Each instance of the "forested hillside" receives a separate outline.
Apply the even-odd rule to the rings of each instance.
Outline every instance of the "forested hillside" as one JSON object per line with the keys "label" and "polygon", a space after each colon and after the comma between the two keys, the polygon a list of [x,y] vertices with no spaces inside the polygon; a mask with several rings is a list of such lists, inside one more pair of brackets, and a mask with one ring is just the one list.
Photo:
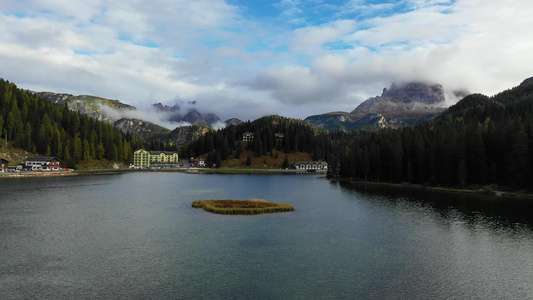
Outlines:
{"label": "forested hillside", "polygon": [[62,159],[62,166],[74,166],[83,161],[100,160],[104,159],[114,161],[128,163],[132,161],[133,149],[144,147],[144,142],[105,123],[69,110],[66,106],[59,106],[38,97],[18,88],[13,84],[0,78],[0,137],[9,142],[15,147],[21,148],[29,152],[47,156],[54,156]]}
{"label": "forested hillside", "polygon": [[[533,82],[525,82],[521,85],[491,97],[478,94],[468,96],[434,119],[416,125],[398,129],[366,130],[330,133],[305,121],[275,116],[264,117],[254,121],[229,126],[217,131],[207,131],[194,135],[195,140],[181,148],[180,155],[184,157],[206,156],[208,165],[221,165],[221,161],[240,158],[242,154],[258,157],[276,156],[280,153],[304,153],[314,160],[326,160],[329,165],[329,176],[361,180],[411,183],[450,186],[466,186],[495,184],[519,188],[531,188],[533,177]],[[31,153],[61,158],[63,166],[75,166],[80,163],[95,160],[106,160],[128,163],[132,161],[133,149],[144,148],[159,150],[176,147],[183,134],[176,133],[176,141],[156,140],[149,144],[108,124],[70,110],[65,106],[56,105],[18,88],[12,83],[0,79],[0,137],[3,147],[7,145],[21,148]],[[244,133],[252,133],[255,137],[250,141],[242,141]]]}
{"label": "forested hillside", "polygon": [[[410,183],[447,186],[468,186],[497,184],[517,188],[531,188],[533,176],[533,83],[521,85],[492,97],[475,94],[466,97],[433,120],[400,129],[360,130],[330,133],[302,121],[275,116],[265,117],[252,122],[229,126],[222,130],[210,132],[182,149],[182,155],[193,157],[208,153],[208,165],[216,162],[238,157],[245,151],[251,151],[257,157],[271,155],[273,149],[287,153],[302,152],[309,153],[313,160],[327,160],[330,176],[360,180]],[[241,142],[244,132],[254,133],[254,140],[250,142]]]}
{"label": "forested hillside", "polygon": [[[321,129],[305,121],[277,116],[266,116],[251,122],[247,122],[236,125],[231,125],[221,130],[208,132],[203,136],[182,148],[182,157],[193,157],[207,153],[207,163],[209,166],[218,161],[230,158],[238,158],[242,155],[244,151],[249,151],[256,157],[266,156],[271,154],[274,149],[288,153],[303,152],[311,154],[314,160],[327,160],[327,155],[330,151],[329,138],[327,131]],[[254,137],[252,141],[242,142],[242,135],[246,132],[254,133]]]}
{"label": "forested hillside", "polygon": [[532,188],[533,138],[533,83],[528,83],[506,91],[492,97],[476,94],[468,96],[435,119],[414,126],[396,130],[368,131],[356,131],[348,133],[339,133],[332,136],[334,153],[330,157],[330,175],[364,180],[417,183],[422,184],[454,186],[497,184],[519,188]]}

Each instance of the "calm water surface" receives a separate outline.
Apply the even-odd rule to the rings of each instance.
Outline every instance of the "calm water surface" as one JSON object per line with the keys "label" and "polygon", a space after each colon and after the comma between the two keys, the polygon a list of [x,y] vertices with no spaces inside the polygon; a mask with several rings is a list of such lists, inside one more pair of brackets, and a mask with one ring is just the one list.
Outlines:
{"label": "calm water surface", "polygon": [[[175,173],[134,173],[121,175],[10,179],[0,179],[0,299],[343,299],[533,299],[533,224],[531,216],[533,205],[528,202],[481,196],[472,197],[415,190],[333,183],[319,176],[259,175],[194,175]],[[231,216],[211,214],[191,207],[193,199],[243,199],[257,198],[292,204],[296,209],[292,212],[251,216]]]}

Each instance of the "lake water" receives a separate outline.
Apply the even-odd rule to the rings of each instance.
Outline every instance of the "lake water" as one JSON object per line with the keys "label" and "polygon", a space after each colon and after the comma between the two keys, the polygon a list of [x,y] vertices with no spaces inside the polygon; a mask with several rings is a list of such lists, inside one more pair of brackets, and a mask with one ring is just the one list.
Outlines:
{"label": "lake water", "polygon": [[[316,175],[197,175],[176,173],[132,173],[119,175],[8,179],[0,179],[0,299],[385,299],[533,299],[533,206],[530,202],[484,196],[472,196],[375,186],[339,184]],[[287,203],[296,207],[294,212],[248,216],[216,215],[191,207],[192,200],[211,199],[248,199],[252,198]]]}

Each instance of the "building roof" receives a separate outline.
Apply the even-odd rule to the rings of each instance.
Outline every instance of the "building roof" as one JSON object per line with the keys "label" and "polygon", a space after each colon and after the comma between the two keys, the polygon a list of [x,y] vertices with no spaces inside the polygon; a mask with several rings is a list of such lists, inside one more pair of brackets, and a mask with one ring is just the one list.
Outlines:
{"label": "building roof", "polygon": [[166,155],[172,155],[177,154],[177,152],[167,151],[161,151],[149,150],[148,152],[152,155],[160,155],[162,153]]}
{"label": "building roof", "polygon": [[60,159],[56,157],[32,157],[34,156],[26,158],[26,161],[50,161],[55,160],[60,161]]}
{"label": "building roof", "polygon": [[160,155],[162,153],[166,155],[171,155],[178,154],[177,152],[173,151],[166,151],[150,150],[139,149],[134,152],[136,152],[141,150],[144,151],[149,152],[149,154],[154,155]]}
{"label": "building roof", "polygon": [[292,164],[296,165],[305,164],[320,164],[327,165],[327,162],[317,161],[296,161]]}
{"label": "building roof", "polygon": [[2,158],[0,158],[0,163],[9,163],[9,161]]}

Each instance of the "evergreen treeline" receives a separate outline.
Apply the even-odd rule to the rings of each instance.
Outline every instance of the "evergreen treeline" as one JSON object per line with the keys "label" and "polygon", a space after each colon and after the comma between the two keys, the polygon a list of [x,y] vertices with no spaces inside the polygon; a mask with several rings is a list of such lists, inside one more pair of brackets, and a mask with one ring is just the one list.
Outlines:
{"label": "evergreen treeline", "polygon": [[[247,148],[244,150],[253,151],[253,156],[260,157],[272,154],[273,149],[287,153],[302,152],[310,153],[314,160],[327,160],[327,153],[330,153],[329,135],[324,131],[313,125],[305,121],[286,118],[279,116],[266,116],[251,122],[250,121],[236,125],[231,125],[221,130],[209,132],[204,135],[193,142],[183,147],[181,151],[182,157],[193,157],[208,153],[206,163],[209,167],[213,165],[220,166],[220,162],[229,158],[239,158],[243,153],[243,148],[242,135],[246,132],[250,132],[254,134],[253,141],[247,142]],[[276,135],[281,133],[281,137]]]}
{"label": "evergreen treeline", "polygon": [[0,136],[8,141],[12,141],[14,146],[24,149],[30,152],[46,156],[54,156],[62,159],[62,165],[72,167],[83,161],[89,161],[93,159],[103,159],[128,163],[133,160],[133,149],[144,147],[143,141],[119,130],[104,122],[98,121],[85,115],[71,111],[65,106],[58,106],[18,88],[12,83],[0,79]]}
{"label": "evergreen treeline", "polygon": [[[181,157],[194,157],[208,153],[206,164],[220,166],[222,160],[240,157],[246,149],[257,157],[272,155],[274,149],[287,153],[302,152],[309,153],[313,160],[326,160],[329,165],[329,175],[360,180],[403,182],[434,185],[457,186],[496,184],[530,189],[533,178],[533,84],[524,84],[491,97],[478,94],[468,96],[433,120],[409,127],[376,131],[360,130],[329,133],[305,121],[271,116],[209,132],[182,148]],[[11,83],[0,79],[0,137],[27,151],[61,158],[64,166],[74,166],[80,162],[101,159],[128,162],[132,162],[132,149],[145,147],[143,141],[104,123],[39,98],[17,87]],[[243,144],[242,135],[246,131],[254,134],[254,140]],[[154,149],[171,147],[156,141],[147,146]]]}
{"label": "evergreen treeline", "polygon": [[520,188],[530,188],[532,183],[533,143],[533,84],[519,86],[491,97],[478,94],[470,95],[433,120],[410,127],[395,130],[369,131],[357,131],[332,135],[334,153],[330,155],[333,159],[329,161],[331,175],[362,180],[397,182],[406,182],[422,184],[454,186],[498,184]]}
{"label": "evergreen treeline", "polygon": [[[316,160],[326,160],[329,165],[329,175],[334,177],[353,178],[359,180],[394,182],[406,182],[420,184],[452,186],[464,186],[497,184],[519,188],[530,188],[533,178],[533,84],[519,86],[492,97],[476,94],[468,96],[434,119],[420,124],[399,129],[387,129],[376,131],[362,130],[328,133],[304,121],[272,116],[210,132],[182,149],[182,155],[192,157],[208,153],[207,162],[210,167],[213,163],[220,167],[220,161],[230,158],[238,158],[242,153],[242,133],[247,132],[255,133],[254,141],[247,144],[248,150],[259,156],[271,155],[273,148],[286,153],[297,152],[307,152]],[[276,138],[276,133],[284,134],[283,138]]]}

